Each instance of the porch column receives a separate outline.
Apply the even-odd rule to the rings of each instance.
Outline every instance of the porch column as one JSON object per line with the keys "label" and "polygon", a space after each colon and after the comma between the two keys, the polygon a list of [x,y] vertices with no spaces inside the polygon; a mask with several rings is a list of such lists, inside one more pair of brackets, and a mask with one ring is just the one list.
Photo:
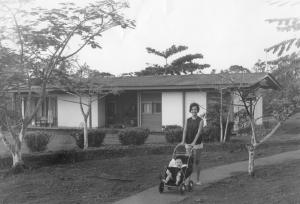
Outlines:
{"label": "porch column", "polygon": [[21,97],[21,105],[22,117],[24,120],[25,114],[25,110],[24,97]]}
{"label": "porch column", "polygon": [[185,118],[186,114],[185,101],[185,91],[183,91],[182,94],[182,112],[183,110],[182,115],[182,122],[183,128],[186,121],[186,116]]}
{"label": "porch column", "polygon": [[138,127],[141,127],[141,92],[138,91],[137,94],[137,123]]}

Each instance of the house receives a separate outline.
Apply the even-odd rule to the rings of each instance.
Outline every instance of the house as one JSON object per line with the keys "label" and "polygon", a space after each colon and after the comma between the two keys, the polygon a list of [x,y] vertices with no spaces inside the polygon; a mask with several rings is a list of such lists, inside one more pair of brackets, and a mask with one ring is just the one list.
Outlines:
{"label": "house", "polygon": [[[170,125],[178,125],[182,126],[189,115],[188,111],[190,103],[197,102],[200,106],[200,114],[211,112],[214,105],[219,103],[221,90],[232,90],[231,92],[224,92],[224,97],[228,102],[232,98],[235,104],[240,103],[238,97],[232,94],[234,89],[238,87],[245,89],[270,88],[275,89],[279,89],[280,85],[270,74],[262,73],[245,73],[241,74],[203,74],[172,76],[153,76],[129,77],[103,78],[99,79],[103,89],[117,88],[121,90],[118,95],[108,95],[103,98],[95,98],[91,108],[92,115],[90,119],[92,127],[107,127],[130,126],[148,127],[151,131],[161,131],[163,126]],[[46,99],[32,122],[32,126],[61,127],[81,127],[83,119],[78,103],[79,99],[56,88],[49,88],[48,95]],[[255,110],[255,117],[259,119],[262,115],[262,99],[260,99]],[[24,95],[22,106],[22,111],[25,111],[25,107],[26,95]],[[230,110],[236,112],[241,107],[235,107]],[[36,100],[32,100],[32,105],[36,104]]]}

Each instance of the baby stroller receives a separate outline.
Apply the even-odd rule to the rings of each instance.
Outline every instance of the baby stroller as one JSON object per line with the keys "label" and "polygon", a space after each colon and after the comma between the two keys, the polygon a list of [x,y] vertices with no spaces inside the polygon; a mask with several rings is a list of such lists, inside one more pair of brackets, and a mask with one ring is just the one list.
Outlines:
{"label": "baby stroller", "polygon": [[172,157],[173,159],[177,158],[181,159],[183,164],[185,164],[185,167],[182,167],[181,172],[181,177],[179,182],[177,186],[174,180],[169,180],[166,184],[163,180],[167,177],[166,173],[167,167],[165,167],[160,177],[159,192],[163,193],[166,188],[169,190],[179,190],[181,194],[184,194],[186,190],[187,191],[192,191],[193,189],[193,182],[190,177],[193,171],[193,157],[192,150],[191,146],[187,146],[191,148],[190,149],[189,152],[185,145],[181,144],[178,144],[174,149]]}

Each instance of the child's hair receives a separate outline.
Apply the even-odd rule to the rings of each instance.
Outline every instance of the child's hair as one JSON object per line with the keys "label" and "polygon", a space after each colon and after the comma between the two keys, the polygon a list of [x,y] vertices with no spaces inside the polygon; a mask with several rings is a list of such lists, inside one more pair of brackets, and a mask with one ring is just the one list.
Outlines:
{"label": "child's hair", "polygon": [[196,107],[197,108],[197,112],[201,111],[200,110],[200,108],[199,104],[194,102],[195,103],[191,103],[189,109],[190,113],[192,109],[192,107]]}
{"label": "child's hair", "polygon": [[176,155],[175,160],[180,159],[182,162],[182,160],[181,156],[177,156]]}

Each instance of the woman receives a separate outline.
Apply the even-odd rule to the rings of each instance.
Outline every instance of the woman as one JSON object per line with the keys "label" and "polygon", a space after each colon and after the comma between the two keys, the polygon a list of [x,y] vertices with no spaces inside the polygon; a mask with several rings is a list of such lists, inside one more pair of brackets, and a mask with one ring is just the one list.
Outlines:
{"label": "woman", "polygon": [[192,117],[188,118],[184,126],[183,135],[181,144],[189,144],[193,147],[194,151],[194,162],[196,170],[197,176],[197,180],[196,184],[201,186],[200,177],[200,156],[201,150],[203,147],[201,132],[202,132],[204,122],[198,115],[198,114],[200,110],[199,104],[195,103],[191,103],[189,109],[189,110],[192,115]]}

